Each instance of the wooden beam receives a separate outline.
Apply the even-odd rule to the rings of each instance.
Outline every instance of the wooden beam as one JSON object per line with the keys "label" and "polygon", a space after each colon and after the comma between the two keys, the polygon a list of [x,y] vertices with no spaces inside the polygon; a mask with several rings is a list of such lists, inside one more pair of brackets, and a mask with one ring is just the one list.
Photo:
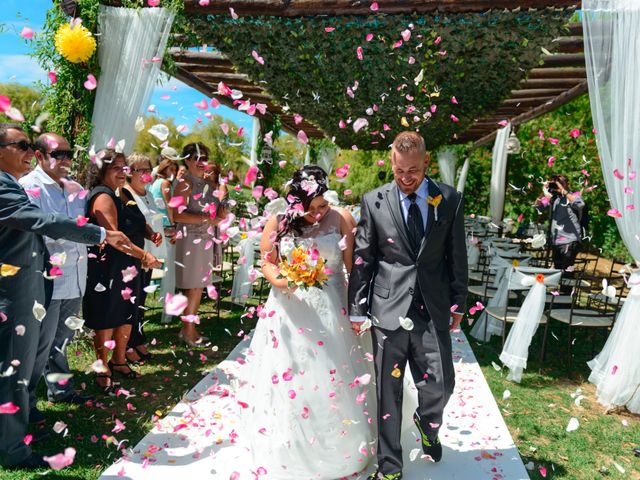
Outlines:
{"label": "wooden beam", "polygon": [[569,78],[586,78],[586,68],[557,67],[559,68],[535,68],[530,71],[528,75],[528,79],[546,79]]}
{"label": "wooden beam", "polygon": [[[291,17],[315,15],[368,15],[372,13],[370,6],[371,2],[364,2],[356,0],[216,0],[211,2],[206,6],[201,6],[198,0],[185,0],[185,12],[195,14],[217,14],[228,15],[231,7],[239,15],[258,15]],[[379,3],[378,12],[392,14],[417,12],[422,13],[432,12],[449,13],[484,12],[494,9],[498,10],[503,9],[513,10],[518,9],[541,9],[549,7],[564,8],[574,7],[579,9],[581,5],[581,0],[384,0]]]}
{"label": "wooden beam", "polygon": [[522,98],[509,98],[502,102],[502,106],[510,106],[523,107],[536,106],[551,100],[556,97],[550,96],[552,97],[544,97]]}
{"label": "wooden beam", "polygon": [[584,53],[584,40],[582,36],[568,36],[566,37],[560,37],[552,41],[552,46],[555,52],[560,53]]}
{"label": "wooden beam", "polygon": [[562,53],[558,54],[547,55],[543,56],[543,67],[585,67],[585,58],[584,53],[579,53],[565,54]]}
{"label": "wooden beam", "polygon": [[543,89],[548,88],[552,88],[567,89],[572,87],[580,83],[585,80],[582,78],[574,78],[572,79],[527,79],[521,81],[520,85],[523,89],[530,88],[539,88]]}
{"label": "wooden beam", "polygon": [[532,89],[512,90],[510,94],[511,98],[528,98],[542,96],[556,96],[566,90],[562,88],[550,88],[548,89]]}
{"label": "wooden beam", "polygon": [[[512,125],[515,126],[525,123],[541,116],[567,103],[580,96],[588,91],[588,85],[586,79],[584,81],[556,97],[553,101],[532,109],[510,120]],[[497,130],[494,130],[493,132],[476,141],[472,147],[475,148],[488,144],[496,137]]]}

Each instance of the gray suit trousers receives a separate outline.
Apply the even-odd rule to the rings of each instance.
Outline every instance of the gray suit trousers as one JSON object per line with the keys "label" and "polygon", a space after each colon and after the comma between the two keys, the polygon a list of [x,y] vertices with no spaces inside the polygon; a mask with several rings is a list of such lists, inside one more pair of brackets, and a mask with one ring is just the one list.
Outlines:
{"label": "gray suit trousers", "polygon": [[453,365],[451,337],[448,330],[438,330],[425,313],[420,313],[413,305],[407,316],[414,321],[414,329],[409,331],[402,328],[388,330],[376,327],[372,327],[374,356],[377,386],[378,414],[378,469],[380,473],[389,474],[401,472],[403,463],[401,442],[403,382],[406,365],[409,364],[414,382],[418,390],[418,405],[416,416],[423,430],[431,438],[435,439],[443,420],[443,411],[453,391],[455,383],[455,374]]}

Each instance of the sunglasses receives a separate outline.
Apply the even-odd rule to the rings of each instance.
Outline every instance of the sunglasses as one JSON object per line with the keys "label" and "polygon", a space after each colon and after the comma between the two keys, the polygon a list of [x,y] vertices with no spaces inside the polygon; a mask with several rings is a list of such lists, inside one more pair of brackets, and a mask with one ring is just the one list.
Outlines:
{"label": "sunglasses", "polygon": [[151,173],[153,169],[149,168],[136,168],[131,170],[134,173]]}
{"label": "sunglasses", "polygon": [[116,165],[110,165],[106,167],[106,168],[110,170],[115,170],[115,171],[128,173],[130,172],[130,168],[128,166]]}
{"label": "sunglasses", "polygon": [[21,140],[19,141],[6,142],[0,143],[0,147],[6,147],[12,145],[16,145],[20,150],[25,151],[25,152],[30,150],[34,152],[35,148],[33,144],[26,140]]}
{"label": "sunglasses", "polygon": [[73,154],[74,152],[70,150],[54,150],[49,153],[51,157],[55,159],[60,161],[63,160],[72,160],[73,158]]}

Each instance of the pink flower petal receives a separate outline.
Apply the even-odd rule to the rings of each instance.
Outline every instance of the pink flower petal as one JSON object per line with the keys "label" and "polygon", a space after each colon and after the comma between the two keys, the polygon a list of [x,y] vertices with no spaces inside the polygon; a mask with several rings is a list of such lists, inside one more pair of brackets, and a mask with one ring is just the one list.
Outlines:
{"label": "pink flower petal", "polygon": [[56,72],[52,71],[51,71],[47,74],[51,84],[55,84],[58,81]]}
{"label": "pink flower petal", "polygon": [[44,460],[49,463],[51,469],[56,470],[60,470],[72,464],[75,457],[76,451],[73,447],[69,447],[65,449],[64,453],[60,453],[55,455],[51,457],[43,457]]}
{"label": "pink flower petal", "polygon": [[176,196],[171,198],[168,204],[168,206],[175,209],[180,207],[184,205],[184,197],[180,196]]}
{"label": "pink flower petal", "polygon": [[377,2],[373,2],[370,7],[371,11],[373,11],[375,12],[379,10],[379,6]]}
{"label": "pink flower petal", "polygon": [[173,295],[167,292],[165,302],[165,312],[169,315],[176,316],[180,316],[187,306],[188,300],[186,296],[179,294]]}
{"label": "pink flower petal", "polygon": [[254,50],[252,52],[252,56],[260,65],[264,65],[265,63],[264,59]]}
{"label": "pink flower petal", "polygon": [[97,88],[97,81],[94,75],[92,74],[87,74],[87,79],[84,83],[84,87],[88,90],[93,90]]}
{"label": "pink flower petal", "polygon": [[258,174],[259,170],[257,166],[253,165],[248,169],[243,182],[245,186],[249,186],[254,183],[257,179]]}
{"label": "pink flower petal", "polygon": [[13,402],[9,402],[0,405],[0,414],[14,414],[20,410],[20,407],[16,406]]}
{"label": "pink flower petal", "polygon": [[300,130],[297,135],[297,138],[299,142],[306,145],[308,142],[308,138],[304,130]]}
{"label": "pink flower petal", "polygon": [[34,35],[34,31],[30,28],[28,27],[24,27],[21,32],[20,35],[22,38],[30,40],[33,39]]}
{"label": "pink flower petal", "polygon": [[3,113],[7,111],[11,106],[11,102],[9,98],[5,96],[0,95],[0,113]]}

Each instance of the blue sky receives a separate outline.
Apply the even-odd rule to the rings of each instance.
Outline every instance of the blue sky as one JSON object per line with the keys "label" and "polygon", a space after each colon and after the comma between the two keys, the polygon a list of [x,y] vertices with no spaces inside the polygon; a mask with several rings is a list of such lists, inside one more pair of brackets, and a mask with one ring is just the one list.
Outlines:
{"label": "blue sky", "polygon": [[[30,50],[27,42],[20,37],[20,33],[25,26],[32,28],[37,34],[44,23],[46,11],[52,6],[51,0],[0,0],[0,22],[4,32],[0,34],[0,83],[16,82],[31,86],[38,80],[47,81],[46,74],[32,58],[28,56]],[[194,126],[198,117],[204,122],[208,121],[194,105],[206,97],[197,91],[163,74],[162,83],[156,87],[149,104],[155,105],[157,114],[164,118],[173,117],[177,124],[184,124],[190,127]],[[245,137],[250,138],[252,126],[252,117],[220,105],[218,109],[209,111],[219,114],[245,129]]]}

